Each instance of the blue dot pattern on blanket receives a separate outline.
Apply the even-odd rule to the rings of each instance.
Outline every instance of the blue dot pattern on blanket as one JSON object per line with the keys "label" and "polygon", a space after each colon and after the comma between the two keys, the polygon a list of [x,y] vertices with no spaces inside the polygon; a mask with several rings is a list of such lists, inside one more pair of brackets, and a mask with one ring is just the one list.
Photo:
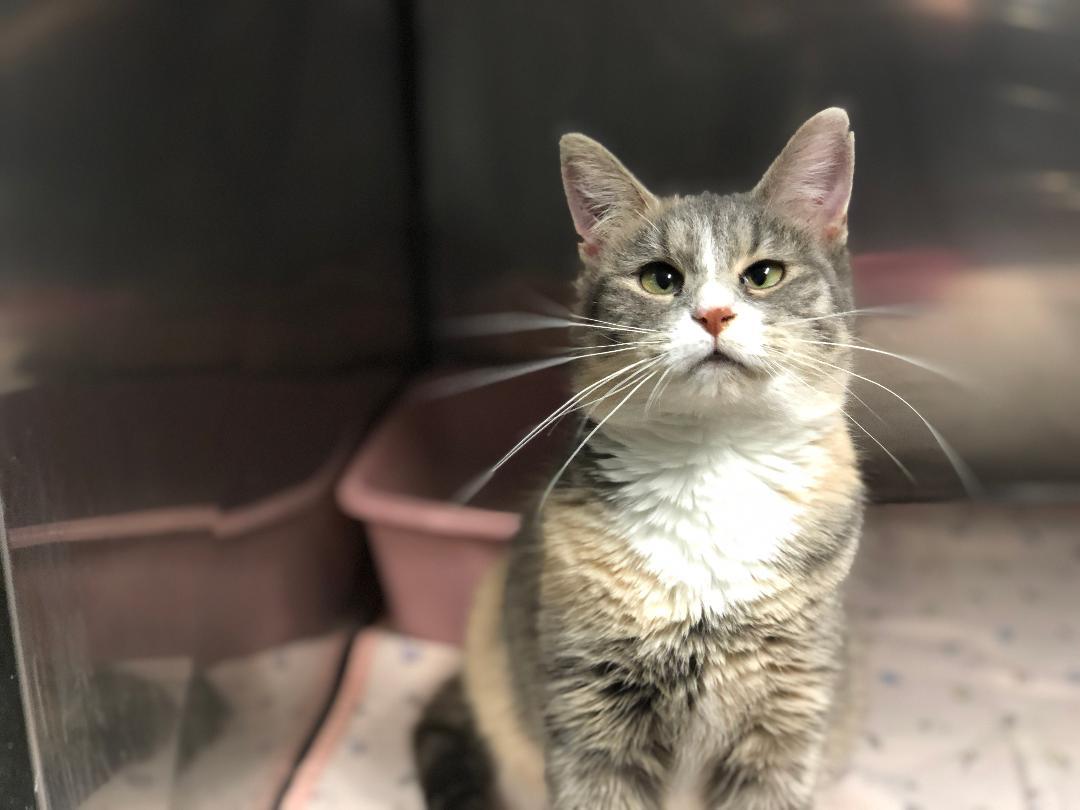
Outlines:
{"label": "blue dot pattern on blanket", "polygon": [[[871,508],[866,536],[848,591],[866,712],[848,780],[864,792],[844,805],[844,810],[1080,810],[1080,560],[1080,508],[1009,508],[980,505],[897,505]],[[345,737],[304,806],[317,810],[423,810],[409,754],[408,735],[427,698],[457,665],[457,652],[444,646],[405,639],[380,631],[363,698],[353,709]]]}

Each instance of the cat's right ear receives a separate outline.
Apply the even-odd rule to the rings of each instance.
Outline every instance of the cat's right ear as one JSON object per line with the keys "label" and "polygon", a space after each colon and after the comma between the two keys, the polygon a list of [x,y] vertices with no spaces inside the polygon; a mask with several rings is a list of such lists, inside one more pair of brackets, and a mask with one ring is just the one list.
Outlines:
{"label": "cat's right ear", "polygon": [[806,228],[815,235],[842,244],[847,240],[847,214],[852,188],[854,165],[854,136],[851,131],[847,113],[841,108],[829,108],[813,116],[797,130],[753,192],[767,207]]}
{"label": "cat's right ear", "polygon": [[583,258],[588,259],[598,256],[608,238],[632,217],[636,217],[657,203],[656,197],[625,168],[620,161],[599,143],[579,133],[569,133],[560,139],[561,171],[564,188],[575,228],[582,240],[580,248]]}

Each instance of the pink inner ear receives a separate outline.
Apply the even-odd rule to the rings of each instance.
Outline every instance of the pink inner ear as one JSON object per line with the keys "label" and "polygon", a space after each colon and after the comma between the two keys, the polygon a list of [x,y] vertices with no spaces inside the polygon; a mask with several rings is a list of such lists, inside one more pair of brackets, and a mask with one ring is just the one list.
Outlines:
{"label": "pink inner ear", "polygon": [[825,228],[825,235],[829,238],[833,238],[841,234],[846,229],[848,218],[846,213],[837,219],[834,218],[831,224]]}
{"label": "pink inner ear", "polygon": [[826,191],[815,203],[824,209],[828,223],[846,222],[846,213],[850,191],[850,171],[846,163],[847,154],[840,154],[829,178],[829,187]]}
{"label": "pink inner ear", "polygon": [[812,137],[793,170],[804,175],[812,189],[809,201],[813,218],[823,227],[830,236],[841,232],[846,221],[846,211],[850,193],[851,171],[851,152],[846,127],[843,133],[827,132]]}
{"label": "pink inner ear", "polygon": [[562,177],[565,191],[575,230],[588,246],[593,244],[593,230],[598,220],[588,204],[588,198],[583,194],[579,184],[579,176],[570,164],[562,168]]}
{"label": "pink inner ear", "polygon": [[797,145],[777,172],[771,177],[769,194],[772,204],[792,217],[819,229],[831,238],[843,233],[846,220],[846,212],[850,190],[851,169],[849,147],[846,139],[828,133],[808,136],[804,142]]}

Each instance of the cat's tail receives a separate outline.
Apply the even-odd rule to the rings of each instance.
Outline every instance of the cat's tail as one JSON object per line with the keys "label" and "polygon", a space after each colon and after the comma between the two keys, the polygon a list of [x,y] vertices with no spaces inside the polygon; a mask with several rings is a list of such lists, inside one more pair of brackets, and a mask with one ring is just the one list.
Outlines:
{"label": "cat's tail", "polygon": [[492,810],[496,807],[493,766],[485,743],[477,734],[460,675],[454,677],[443,686],[426,708],[413,734],[413,747],[420,782],[428,810]]}

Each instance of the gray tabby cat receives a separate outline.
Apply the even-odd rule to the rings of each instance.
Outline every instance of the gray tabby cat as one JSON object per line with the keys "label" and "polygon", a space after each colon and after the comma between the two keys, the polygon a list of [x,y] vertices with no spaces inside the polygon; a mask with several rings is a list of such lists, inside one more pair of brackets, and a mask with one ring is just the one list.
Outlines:
{"label": "gray tabby cat", "polygon": [[587,416],[580,448],[478,595],[468,633],[464,674],[443,688],[414,734],[427,805],[438,810],[476,809],[633,810],[694,807],[787,810],[810,808],[823,778],[840,712],[845,636],[839,589],[852,564],[863,518],[863,490],[844,413],[853,301],[846,240],[855,147],[845,111],[829,108],[804,123],[751,193],[657,198],[599,144],[577,133],[561,140],[562,175],[584,265],[578,280],[579,315],[588,325],[581,346],[611,345],[624,350],[582,359],[575,383]]}

